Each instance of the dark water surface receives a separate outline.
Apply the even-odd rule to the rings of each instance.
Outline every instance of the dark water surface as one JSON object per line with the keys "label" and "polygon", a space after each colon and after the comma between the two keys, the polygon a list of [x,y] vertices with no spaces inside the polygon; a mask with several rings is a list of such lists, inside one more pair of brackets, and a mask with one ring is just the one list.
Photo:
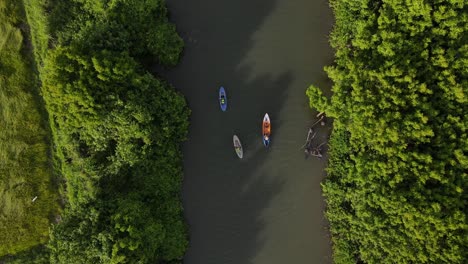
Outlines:
{"label": "dark water surface", "polygon": [[[333,54],[327,39],[333,23],[333,17],[326,0],[167,0],[172,20],[177,23],[178,30],[186,42],[185,54],[179,67],[164,74],[186,97],[192,112],[189,139],[184,146],[184,172],[183,199],[186,217],[190,228],[190,246],[183,262],[190,264],[274,264],[331,263],[331,249],[327,225],[323,215],[324,204],[319,183],[325,175],[324,170],[325,162],[314,158],[305,159],[301,147],[305,140],[307,129],[313,122],[316,113],[309,109],[305,90],[312,83],[326,88],[330,86],[322,67],[331,63]],[[272,143],[269,149],[264,148],[261,141],[261,120],[267,111],[272,121]],[[228,90],[228,112],[221,112],[217,99],[218,88],[222,85]],[[238,134],[244,147],[244,160],[238,160],[232,145],[232,134]],[[319,139],[325,139],[329,129],[323,127]]]}

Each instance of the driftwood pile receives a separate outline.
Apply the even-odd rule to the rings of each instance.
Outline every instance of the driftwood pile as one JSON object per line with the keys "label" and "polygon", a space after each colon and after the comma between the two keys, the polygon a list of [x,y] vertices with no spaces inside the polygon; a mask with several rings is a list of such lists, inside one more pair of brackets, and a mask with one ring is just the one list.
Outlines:
{"label": "driftwood pile", "polygon": [[317,133],[317,132],[313,130],[313,127],[319,123],[323,126],[325,125],[325,116],[323,112],[322,112],[317,115],[319,119],[310,127],[308,132],[307,137],[305,144],[300,148],[305,150],[304,151],[306,155],[306,157],[311,156],[321,158],[323,157],[322,152],[322,147],[327,142],[324,142],[318,145],[314,146],[313,141]]}

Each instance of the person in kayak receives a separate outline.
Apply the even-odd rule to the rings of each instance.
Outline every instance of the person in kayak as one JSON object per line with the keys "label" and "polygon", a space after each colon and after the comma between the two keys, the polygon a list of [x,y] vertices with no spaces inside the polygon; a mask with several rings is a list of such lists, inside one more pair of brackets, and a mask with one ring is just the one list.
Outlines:
{"label": "person in kayak", "polygon": [[236,141],[234,146],[235,148],[236,149],[240,149],[240,146]]}
{"label": "person in kayak", "polygon": [[223,96],[221,96],[221,104],[225,104],[225,97]]}
{"label": "person in kayak", "polygon": [[269,136],[268,135],[270,131],[270,127],[269,123],[265,123],[264,125],[264,129],[266,133],[264,134],[264,138],[267,142],[269,140]]}

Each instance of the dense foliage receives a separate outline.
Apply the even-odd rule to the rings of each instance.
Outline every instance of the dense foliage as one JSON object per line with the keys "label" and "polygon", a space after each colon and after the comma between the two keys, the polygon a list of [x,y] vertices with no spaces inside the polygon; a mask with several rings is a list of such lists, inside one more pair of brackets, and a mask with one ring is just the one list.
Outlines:
{"label": "dense foliage", "polygon": [[[179,194],[182,176],[180,144],[186,137],[189,111],[183,98],[166,82],[156,78],[145,70],[138,61],[148,57],[154,58],[163,65],[171,66],[177,63],[184,43],[176,33],[174,25],[168,22],[166,6],[162,0],[85,0],[57,1],[25,0],[28,16],[43,17],[47,10],[47,23],[38,23],[32,38],[40,51],[47,45],[46,52],[36,52],[41,69],[42,93],[49,115],[57,159],[57,166],[64,179],[67,206],[59,224],[52,227],[49,245],[51,263],[176,263],[183,257],[187,243],[186,227],[183,221]],[[40,37],[45,31],[50,34],[47,42]]]}
{"label": "dense foliage", "polygon": [[12,264],[49,264],[50,262],[50,255],[48,249],[45,245],[40,245],[29,249],[25,251],[21,251],[21,252],[14,255],[10,255],[3,257],[0,259],[0,263],[5,264],[3,263]]}
{"label": "dense foliage", "polygon": [[49,155],[49,139],[46,127],[46,117],[41,100],[39,100],[39,87],[34,69],[31,52],[27,38],[27,28],[21,3],[13,0],[0,0],[0,257],[22,251],[47,241],[50,222],[58,212],[58,194],[52,183],[52,174]]}
{"label": "dense foliage", "polygon": [[165,84],[139,69],[138,65],[127,54],[98,51],[91,57],[70,48],[58,48],[48,55],[45,66],[43,89],[49,111],[53,119],[59,151],[64,161],[62,170],[67,182],[68,200],[71,206],[61,224],[53,229],[51,245],[58,262],[80,263],[85,255],[90,263],[110,260],[114,263],[136,261],[148,262],[159,258],[169,260],[180,258],[186,246],[184,229],[178,195],[181,180],[180,155],[177,144],[183,139],[187,130],[187,111],[184,100]]}
{"label": "dense foliage", "polygon": [[468,160],[468,96],[468,3],[462,0],[436,1],[402,1],[398,0],[372,1],[335,0],[331,3],[336,17],[336,24],[332,37],[332,44],[336,50],[335,66],[325,68],[334,83],[332,99],[326,99],[318,88],[311,86],[307,92],[310,98],[311,106],[335,118],[334,129],[330,142],[331,153],[327,179],[322,186],[328,203],[327,216],[330,221],[334,245],[334,261],[340,263],[466,263],[468,256],[468,224],[467,220]]}

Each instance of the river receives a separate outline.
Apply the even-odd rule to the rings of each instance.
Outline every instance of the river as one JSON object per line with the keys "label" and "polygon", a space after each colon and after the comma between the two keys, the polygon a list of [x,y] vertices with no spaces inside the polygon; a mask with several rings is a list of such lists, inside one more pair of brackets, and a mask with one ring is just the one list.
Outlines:
{"label": "river", "polygon": [[[313,123],[316,113],[309,108],[305,90],[312,83],[328,89],[331,84],[322,68],[332,63],[333,54],[328,42],[328,36],[332,28],[333,16],[327,0],[191,0],[168,0],[171,21],[175,22],[186,44],[183,59],[177,67],[163,74],[185,96],[192,111],[189,138],[184,145],[184,181],[182,193],[185,214],[190,230],[190,245],[184,260],[185,264],[274,264],[331,263],[331,246],[327,224],[323,214],[325,204],[321,192],[320,183],[325,176],[326,159],[306,158],[300,149],[306,138],[308,126]],[[265,113],[269,113],[272,123],[272,144],[267,150],[261,143],[261,121]],[[221,112],[217,99],[218,88],[222,85],[228,90],[228,112]],[[238,134],[244,147],[244,159],[238,160],[232,145],[232,134]],[[331,128],[325,126],[319,132],[318,139],[324,141]]]}

